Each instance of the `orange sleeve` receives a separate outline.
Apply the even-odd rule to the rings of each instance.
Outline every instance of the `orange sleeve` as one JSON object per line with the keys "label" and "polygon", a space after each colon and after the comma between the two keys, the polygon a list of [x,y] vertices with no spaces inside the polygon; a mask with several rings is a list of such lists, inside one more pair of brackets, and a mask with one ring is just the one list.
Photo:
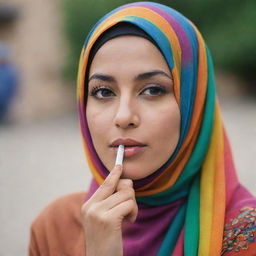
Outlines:
{"label": "orange sleeve", "polygon": [[37,217],[33,222],[31,226],[30,233],[29,256],[47,256],[68,255],[85,256],[84,232],[82,222],[81,209],[85,195],[86,194],[81,192],[64,196],[57,199],[48,205]]}
{"label": "orange sleeve", "polygon": [[36,239],[33,226],[32,224],[30,231],[30,235],[29,250],[29,256],[39,256],[42,254],[40,254]]}

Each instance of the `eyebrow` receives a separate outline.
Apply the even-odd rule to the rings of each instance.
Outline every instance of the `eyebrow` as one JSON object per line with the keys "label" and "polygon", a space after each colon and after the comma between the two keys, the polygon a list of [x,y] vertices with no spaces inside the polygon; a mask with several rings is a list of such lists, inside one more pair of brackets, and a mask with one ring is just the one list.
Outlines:
{"label": "eyebrow", "polygon": [[[136,76],[135,76],[134,80],[137,81],[135,80],[139,81],[148,79],[158,75],[161,75],[166,77],[172,80],[173,81],[172,77],[163,71],[161,70],[153,70],[151,71],[139,74]],[[92,80],[94,79],[103,81],[108,82],[116,82],[115,78],[112,76],[99,73],[95,73],[89,78],[88,83]]]}
{"label": "eyebrow", "polygon": [[158,75],[162,75],[172,80],[173,80],[172,77],[163,71],[159,70],[154,70],[152,71],[147,72],[137,75],[135,78],[135,80],[143,80],[148,79],[154,76]]}
{"label": "eyebrow", "polygon": [[108,75],[97,73],[94,74],[89,78],[88,83],[92,80],[94,79],[108,82],[115,82],[116,80],[115,81],[114,77]]}

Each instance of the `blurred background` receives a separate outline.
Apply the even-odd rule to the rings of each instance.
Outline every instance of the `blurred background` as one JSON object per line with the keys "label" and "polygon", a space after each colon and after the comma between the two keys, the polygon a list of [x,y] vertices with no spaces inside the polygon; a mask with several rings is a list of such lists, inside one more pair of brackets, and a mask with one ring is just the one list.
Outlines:
{"label": "blurred background", "polygon": [[[49,202],[62,195],[87,189],[90,180],[90,176],[83,151],[76,110],[76,77],[79,55],[85,38],[92,25],[105,13],[118,6],[133,1],[115,0],[0,0],[0,200],[1,204],[0,217],[0,256],[26,255],[29,237],[29,227],[34,218]],[[192,3],[188,0],[157,1],[177,9],[194,22],[202,33],[212,53],[215,65],[217,88],[227,131],[229,135],[240,180],[256,195],[256,167],[254,161],[256,153],[256,45],[256,0],[243,1],[237,0],[197,0]]]}

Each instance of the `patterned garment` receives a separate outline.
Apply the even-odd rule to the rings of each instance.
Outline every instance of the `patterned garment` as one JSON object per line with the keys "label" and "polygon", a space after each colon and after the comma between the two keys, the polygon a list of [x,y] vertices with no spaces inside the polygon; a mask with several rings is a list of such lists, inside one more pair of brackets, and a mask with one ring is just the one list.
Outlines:
{"label": "patterned garment", "polygon": [[[229,223],[230,210],[235,207],[234,211],[248,205],[246,203],[237,209],[234,202],[244,202],[243,193],[236,193],[240,188],[235,169],[228,139],[221,116],[221,111],[216,97],[213,65],[211,55],[200,33],[193,23],[181,14],[169,7],[153,2],[138,2],[122,6],[112,11],[99,20],[88,35],[81,53],[78,75],[78,86],[77,90],[79,117],[85,152],[93,179],[88,195],[85,200],[92,195],[107,176],[109,172],[101,161],[94,148],[87,123],[85,109],[87,98],[87,88],[86,79],[87,63],[91,48],[100,36],[111,27],[119,23],[128,22],[140,28],[151,37],[162,53],[172,73],[174,84],[174,94],[180,109],[181,119],[180,138],[175,151],[170,157],[167,162],[151,175],[143,179],[134,181],[134,186],[139,209],[139,216],[135,224],[125,226],[124,233],[124,255],[159,255],[214,256],[224,254],[230,250],[245,250],[246,245],[250,250],[251,236],[255,232],[250,230],[249,225],[238,234],[233,224],[231,232],[225,222]],[[245,195],[253,201],[249,205],[256,207],[255,198],[250,195]],[[224,247],[222,248],[224,228]],[[230,234],[233,239],[226,239]],[[241,235],[246,236],[246,243]]]}
{"label": "patterned garment", "polygon": [[[225,224],[222,253],[223,254],[227,252],[240,252],[248,250],[252,243],[255,243],[256,221],[256,208],[245,206],[239,210],[239,215],[234,218],[231,218],[229,223]],[[255,253],[256,255],[256,250]]]}

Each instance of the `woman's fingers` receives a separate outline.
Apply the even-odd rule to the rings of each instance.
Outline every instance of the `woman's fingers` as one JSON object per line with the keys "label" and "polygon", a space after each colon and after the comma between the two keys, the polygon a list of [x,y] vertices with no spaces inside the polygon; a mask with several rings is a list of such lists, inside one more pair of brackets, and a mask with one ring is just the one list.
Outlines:
{"label": "woman's fingers", "polygon": [[133,188],[133,183],[131,179],[120,179],[122,172],[122,166],[116,165],[106,178],[102,185],[101,185],[93,195],[82,207],[82,212],[84,216],[87,216],[86,219],[94,220],[94,222],[101,222],[102,218],[104,219],[108,219],[107,216],[112,217],[108,220],[111,224],[112,220],[119,219],[121,222],[123,218],[125,218],[132,222],[136,220],[138,212],[138,208],[135,197],[135,192]]}
{"label": "woman's fingers", "polygon": [[131,222],[134,223],[136,220],[138,213],[138,208],[137,204],[133,199],[129,199],[117,205],[113,208],[108,211],[108,215],[112,217],[110,218],[121,218],[122,221],[125,217]]}
{"label": "woman's fingers", "polygon": [[103,201],[102,204],[111,214],[114,212],[116,213],[116,217],[123,218],[125,217],[127,219],[132,223],[136,220],[138,212],[138,206],[135,197],[135,192],[133,188],[133,181],[130,179],[120,179],[117,186],[116,190],[117,192],[112,195],[108,198]]}
{"label": "woman's fingers", "polygon": [[129,188],[133,188],[133,181],[130,179],[120,179],[116,188],[116,191],[119,191],[128,187]]}
{"label": "woman's fingers", "polygon": [[114,193],[118,184],[120,177],[122,173],[122,166],[120,165],[116,165],[109,174],[104,181],[93,195],[89,200],[89,201],[98,202],[103,200],[107,198]]}
{"label": "woman's fingers", "polygon": [[113,194],[109,197],[102,201],[100,204],[101,209],[103,209],[106,211],[107,211],[115,207],[119,204],[130,199],[135,201],[135,193],[133,189],[129,187],[126,187],[126,188],[119,191]]}

